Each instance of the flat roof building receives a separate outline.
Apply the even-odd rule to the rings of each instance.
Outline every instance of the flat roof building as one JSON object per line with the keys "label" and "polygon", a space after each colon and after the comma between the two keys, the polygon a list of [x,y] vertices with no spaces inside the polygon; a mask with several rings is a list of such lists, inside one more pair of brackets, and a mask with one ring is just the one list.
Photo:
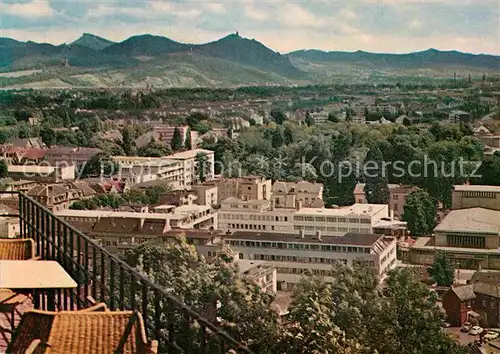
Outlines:
{"label": "flat roof building", "polygon": [[331,274],[332,265],[339,262],[350,266],[357,264],[362,264],[374,267],[381,278],[385,277],[385,273],[396,266],[396,242],[395,238],[382,235],[349,233],[342,237],[323,236],[319,233],[313,236],[307,235],[302,232],[294,234],[287,234],[267,232],[258,232],[237,231],[222,236],[222,244],[229,246],[239,259],[265,261],[275,266],[277,271],[278,290],[289,290],[300,281],[303,272],[309,270],[316,275],[324,276],[325,281],[332,281]]}

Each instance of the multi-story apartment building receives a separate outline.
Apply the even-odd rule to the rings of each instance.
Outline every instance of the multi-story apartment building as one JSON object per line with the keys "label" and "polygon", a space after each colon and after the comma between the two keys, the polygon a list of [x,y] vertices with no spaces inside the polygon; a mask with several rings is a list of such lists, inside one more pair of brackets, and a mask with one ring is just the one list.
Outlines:
{"label": "multi-story apartment building", "polygon": [[237,231],[223,236],[222,245],[228,245],[231,249],[240,259],[265,261],[275,266],[277,270],[278,289],[284,290],[293,288],[294,284],[299,282],[303,272],[310,270],[313,274],[324,276],[325,281],[332,281],[332,265],[336,263],[342,263],[350,266],[363,263],[377,269],[379,275],[383,278],[386,272],[396,266],[396,242],[395,238],[374,234],[359,234],[349,233],[342,237],[322,236],[320,232],[312,236],[301,232],[294,234],[270,233],[258,233],[243,231]]}
{"label": "multi-story apartment building", "polygon": [[500,210],[500,186],[472,185],[455,185],[452,194],[452,209],[460,209],[478,207],[496,210]]}
{"label": "multi-story apartment building", "polygon": [[270,200],[271,197],[272,181],[260,176],[245,176],[247,177],[233,178],[218,178],[207,181],[202,185],[209,186],[213,186],[217,187],[217,198],[219,203],[228,198],[235,198],[251,200]]}
{"label": "multi-story apartment building", "polygon": [[184,178],[183,183],[181,187],[189,186],[198,182],[198,178],[196,158],[198,154],[206,154],[205,179],[210,180],[214,178],[214,166],[215,168],[214,152],[210,150],[200,149],[194,149],[190,150],[181,152],[168,156],[168,160],[169,159],[176,161],[180,164],[183,170],[184,174]]}
{"label": "multi-story apartment building", "polygon": [[132,185],[157,180],[165,180],[170,181],[173,187],[177,188],[185,185],[185,180],[184,169],[181,163],[166,157],[140,157],[116,156],[112,158],[119,166],[120,170],[116,176]]}
{"label": "multi-story apartment building", "polygon": [[306,181],[301,181],[296,183],[292,182],[284,182],[276,181],[272,187],[272,193],[271,200],[273,201],[276,208],[295,208],[297,201],[300,201],[304,207],[310,207],[321,208],[325,206],[322,199],[323,191],[323,184],[319,183],[313,183]]}
{"label": "multi-story apartment building", "polygon": [[389,209],[387,205],[356,204],[346,207],[329,209],[325,208],[303,208],[301,202],[297,200],[295,208],[275,208],[272,201],[260,200],[242,200],[235,198],[228,198],[222,202],[218,213],[219,229],[223,231],[232,230],[246,230],[256,232],[269,231],[267,232],[296,233],[302,229],[308,235],[314,234],[318,231],[327,236],[344,236],[347,232],[370,234],[381,222],[390,223],[389,216]]}

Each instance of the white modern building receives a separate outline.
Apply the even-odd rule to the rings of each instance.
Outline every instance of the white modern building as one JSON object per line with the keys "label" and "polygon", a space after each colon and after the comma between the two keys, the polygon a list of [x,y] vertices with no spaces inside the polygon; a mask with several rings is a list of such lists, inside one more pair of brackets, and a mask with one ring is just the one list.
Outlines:
{"label": "white modern building", "polygon": [[157,180],[166,180],[171,181],[174,188],[184,185],[184,169],[181,163],[175,160],[170,159],[166,157],[143,157],[121,156],[116,156],[112,158],[119,166],[119,170],[117,177],[132,185]]}
{"label": "white modern building", "polygon": [[389,217],[389,209],[387,205],[364,204],[355,204],[349,207],[333,208],[303,208],[301,202],[297,200],[295,208],[276,208],[272,201],[262,200],[242,200],[235,198],[228,198],[221,203],[221,207],[218,212],[219,230],[224,231],[235,231],[242,230],[256,232],[296,233],[302,230],[307,235],[314,235],[318,231],[327,236],[343,236],[349,232],[354,233],[370,234],[382,221],[387,224]]}
{"label": "white modern building", "polygon": [[223,236],[222,243],[229,246],[239,259],[254,261],[264,261],[276,267],[277,273],[278,290],[289,290],[300,281],[302,274],[308,270],[316,275],[323,276],[326,281],[332,281],[332,266],[339,262],[350,266],[361,264],[376,268],[379,276],[382,280],[387,272],[396,266],[396,238],[375,234],[363,234],[349,233],[342,237],[322,236],[320,232],[313,236],[307,235],[303,232],[291,234],[239,231]]}
{"label": "white modern building", "polygon": [[205,179],[210,180],[214,178],[214,166],[215,168],[214,152],[210,150],[200,149],[193,149],[187,151],[176,153],[167,157],[170,159],[178,162],[182,167],[184,174],[183,186],[189,186],[198,182],[198,178],[196,162],[196,156],[199,154],[205,154],[207,159],[205,169]]}

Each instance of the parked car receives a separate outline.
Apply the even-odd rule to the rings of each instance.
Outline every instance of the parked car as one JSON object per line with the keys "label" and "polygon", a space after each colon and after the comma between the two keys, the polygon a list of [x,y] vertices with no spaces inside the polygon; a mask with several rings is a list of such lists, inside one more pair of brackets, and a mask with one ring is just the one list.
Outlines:
{"label": "parked car", "polygon": [[444,328],[448,328],[452,325],[450,323],[446,322],[443,321],[442,323],[442,327]]}
{"label": "parked car", "polygon": [[460,330],[462,332],[469,332],[472,326],[470,322],[464,322],[462,325],[462,326]]}
{"label": "parked car", "polygon": [[485,340],[492,340],[496,339],[499,335],[499,333],[493,331],[489,331],[488,329],[488,333],[485,334],[484,337]]}
{"label": "parked car", "polygon": [[472,335],[478,335],[482,333],[483,332],[483,328],[479,326],[474,326],[470,329],[469,334]]}

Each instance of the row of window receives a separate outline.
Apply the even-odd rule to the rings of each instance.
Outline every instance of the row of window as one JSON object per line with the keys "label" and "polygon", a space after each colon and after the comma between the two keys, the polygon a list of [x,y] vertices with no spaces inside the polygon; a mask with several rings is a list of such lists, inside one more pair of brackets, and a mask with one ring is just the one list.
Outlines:
{"label": "row of window", "polygon": [[356,228],[336,227],[332,227],[305,225],[307,226],[298,225],[294,225],[294,230],[298,231],[302,230],[311,231],[321,231],[336,232],[349,233],[347,232],[356,233],[364,233],[368,234],[372,232],[370,229],[361,228]]}
{"label": "row of window", "polygon": [[253,258],[256,260],[258,260],[284,262],[311,263],[312,264],[336,264],[340,263],[347,264],[347,259],[337,259],[314,257],[309,257],[287,256],[276,255],[260,254],[255,254]]}
{"label": "row of window", "polygon": [[[317,222],[340,223],[360,224],[371,224],[371,219],[359,218],[328,217],[318,216],[320,217],[306,216],[294,216],[293,219],[294,221]],[[247,219],[250,220],[267,221],[288,222],[290,218],[287,216],[251,214],[250,215],[238,214],[234,214],[220,213],[219,216],[220,219],[233,220],[243,220]]]}
{"label": "row of window", "polygon": [[462,192],[461,195],[462,197],[469,198],[484,198],[495,199],[498,194],[499,193],[491,192],[483,192],[475,191],[473,192]]}
{"label": "row of window", "polygon": [[[266,230],[266,225],[245,224],[227,224],[227,228],[230,229],[237,229],[256,230]],[[274,231],[274,225],[271,225],[270,231]]]}
{"label": "row of window", "polygon": [[294,221],[320,222],[337,223],[356,223],[371,224],[371,219],[367,218],[351,218],[337,217],[333,217],[315,216],[317,217],[309,216],[294,216]]}
{"label": "row of window", "polygon": [[308,243],[295,243],[273,242],[249,241],[229,240],[229,246],[241,247],[264,248],[286,249],[303,250],[307,250],[327,252],[360,253],[370,253],[371,248],[367,247],[340,246],[332,245],[306,244]]}
{"label": "row of window", "polygon": [[260,215],[256,215],[252,214],[248,215],[247,219],[247,215],[239,214],[226,214],[222,213],[218,215],[220,219],[235,220],[244,220],[249,219],[247,220],[269,221],[281,221],[288,222],[288,217],[286,216],[282,216]]}
{"label": "row of window", "polygon": [[[308,269],[299,268],[279,267],[280,268],[275,268],[277,269],[277,273],[286,274],[295,274],[300,275],[306,272],[307,270]],[[320,276],[333,276],[333,270],[317,269],[311,269],[309,270],[313,275]]]}

